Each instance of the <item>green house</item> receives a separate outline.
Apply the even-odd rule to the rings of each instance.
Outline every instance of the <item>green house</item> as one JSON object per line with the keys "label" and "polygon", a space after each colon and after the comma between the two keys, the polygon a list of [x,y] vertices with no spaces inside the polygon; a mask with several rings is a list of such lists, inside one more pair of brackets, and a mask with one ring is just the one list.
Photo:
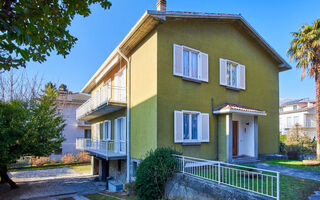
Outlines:
{"label": "green house", "polygon": [[112,176],[122,182],[130,181],[135,178],[135,169],[150,150],[160,147],[172,147],[187,156],[229,162],[235,162],[240,159],[256,159],[261,155],[279,153],[279,72],[287,70],[291,68],[248,23],[240,14],[223,14],[167,11],[162,8],[156,11],[147,10],[136,24],[105,61],[84,87],[81,92],[91,94],[91,98],[77,109],[77,119],[92,122],[92,139],[78,139],[76,148],[90,152],[92,156],[92,171],[103,179],[108,176]]}

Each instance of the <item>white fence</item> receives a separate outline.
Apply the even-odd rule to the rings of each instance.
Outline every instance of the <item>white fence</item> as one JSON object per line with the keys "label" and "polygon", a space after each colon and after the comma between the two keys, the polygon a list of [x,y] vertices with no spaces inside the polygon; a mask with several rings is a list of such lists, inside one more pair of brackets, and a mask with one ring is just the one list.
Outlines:
{"label": "white fence", "polygon": [[126,141],[117,141],[111,140],[107,141],[101,140],[92,139],[82,138],[77,138],[76,141],[76,149],[81,150],[83,150],[91,152],[100,154],[106,156],[111,156],[121,154],[125,155],[126,153]]}
{"label": "white fence", "polygon": [[100,106],[109,102],[124,103],[126,103],[126,87],[110,86],[105,85],[89,99],[78,108],[77,107],[76,114],[76,118],[79,119],[89,113],[95,110]]}
{"label": "white fence", "polygon": [[279,172],[261,169],[226,163],[218,161],[214,161],[195,158],[177,155],[173,155],[177,158],[178,164],[178,172],[191,175],[197,177],[208,180],[238,188],[255,193],[266,196],[274,198],[278,200],[280,199],[280,174]]}

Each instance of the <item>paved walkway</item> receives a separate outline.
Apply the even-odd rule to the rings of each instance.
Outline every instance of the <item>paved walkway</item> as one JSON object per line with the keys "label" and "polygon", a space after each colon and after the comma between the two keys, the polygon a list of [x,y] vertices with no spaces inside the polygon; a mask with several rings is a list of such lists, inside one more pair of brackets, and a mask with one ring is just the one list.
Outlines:
{"label": "paved walkway", "polygon": [[[266,164],[267,163],[255,163],[254,165],[259,168],[264,169],[276,171],[280,172],[282,174],[286,175],[300,178],[305,179],[309,179],[317,181],[320,181],[320,173],[316,172],[309,171],[296,169],[289,168]],[[315,191],[314,194],[313,194],[309,196],[309,200],[319,200],[320,198],[320,191]]]}
{"label": "paved walkway", "polygon": [[71,197],[77,200],[88,200],[83,195],[87,194],[96,193],[105,190],[105,182],[99,182],[95,181],[96,176],[90,175],[90,172],[78,172],[71,169],[65,167],[65,168],[26,171],[12,172],[12,179],[18,184],[19,188],[14,190],[11,190],[8,184],[0,184],[0,200],[56,200],[67,197]]}
{"label": "paved walkway", "polygon": [[259,168],[264,169],[277,171],[285,175],[296,177],[304,179],[309,179],[313,180],[320,181],[320,173],[316,172],[309,171],[296,169],[289,168],[266,164],[267,163],[255,163],[254,165]]}

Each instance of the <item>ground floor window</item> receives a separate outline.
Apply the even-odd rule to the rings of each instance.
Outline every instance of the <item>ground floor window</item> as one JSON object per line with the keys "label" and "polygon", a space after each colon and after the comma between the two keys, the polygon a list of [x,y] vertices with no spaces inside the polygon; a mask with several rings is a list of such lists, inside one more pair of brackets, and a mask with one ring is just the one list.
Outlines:
{"label": "ground floor window", "polygon": [[131,161],[132,171],[131,175],[132,179],[135,179],[136,175],[136,173],[139,163],[140,165],[140,160],[135,160],[135,159]]}
{"label": "ground floor window", "polygon": [[91,137],[91,130],[89,129],[85,129],[84,132],[84,138],[86,138],[90,139]]}

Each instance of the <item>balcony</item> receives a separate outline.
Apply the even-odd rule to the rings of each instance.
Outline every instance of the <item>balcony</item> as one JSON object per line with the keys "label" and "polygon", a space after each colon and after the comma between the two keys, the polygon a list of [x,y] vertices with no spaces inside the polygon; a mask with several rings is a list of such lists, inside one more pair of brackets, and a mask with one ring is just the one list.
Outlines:
{"label": "balcony", "polygon": [[117,141],[111,140],[107,141],[92,139],[81,138],[77,138],[76,143],[76,148],[77,150],[86,151],[92,155],[109,160],[113,160],[124,159],[126,158],[126,141]]}
{"label": "balcony", "polygon": [[316,126],[316,122],[310,121],[309,122],[305,122],[305,127],[310,128],[315,128]]}
{"label": "balcony", "polygon": [[78,120],[77,121],[77,126],[81,128],[91,128],[91,123],[86,121]]}
{"label": "balcony", "polygon": [[105,85],[97,92],[96,92],[94,96],[89,99],[78,108],[77,107],[76,114],[76,119],[79,120],[83,120],[88,121],[101,116],[121,109],[125,107],[126,107],[126,87],[110,86]]}

